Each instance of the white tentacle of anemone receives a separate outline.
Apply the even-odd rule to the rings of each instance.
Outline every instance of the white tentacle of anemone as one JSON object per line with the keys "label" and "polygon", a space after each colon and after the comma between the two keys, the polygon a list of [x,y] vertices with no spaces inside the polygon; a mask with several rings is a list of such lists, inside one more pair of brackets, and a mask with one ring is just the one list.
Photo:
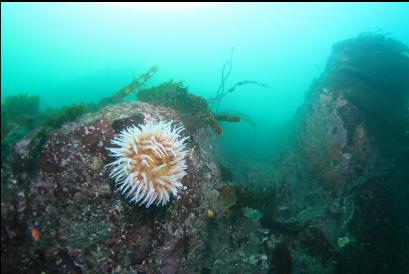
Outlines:
{"label": "white tentacle of anemone", "polygon": [[185,158],[187,151],[184,143],[189,137],[181,137],[180,133],[185,129],[182,126],[178,127],[172,127],[172,121],[168,122],[158,122],[160,123],[149,122],[145,124],[129,127],[121,132],[110,142],[117,147],[109,148],[110,156],[115,157],[115,161],[107,165],[111,168],[110,177],[114,179],[118,191],[122,192],[131,202],[148,207],[153,204],[160,205],[164,205],[169,202],[171,195],[177,197],[178,191],[184,189],[181,180],[186,174],[186,170],[187,166]]}

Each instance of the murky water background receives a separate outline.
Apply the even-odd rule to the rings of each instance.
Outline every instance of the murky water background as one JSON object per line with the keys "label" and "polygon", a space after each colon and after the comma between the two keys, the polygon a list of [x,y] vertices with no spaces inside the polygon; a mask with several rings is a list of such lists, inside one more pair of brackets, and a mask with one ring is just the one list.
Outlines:
{"label": "murky water background", "polygon": [[239,80],[255,80],[266,84],[271,88],[265,89],[250,85],[244,86],[223,99],[220,110],[232,110],[247,114],[256,125],[256,132],[246,123],[224,125],[225,135],[220,139],[226,151],[234,157],[238,153],[259,159],[269,159],[280,151],[286,137],[284,125],[304,99],[304,94],[314,79],[322,73],[333,44],[344,39],[355,37],[360,33],[381,31],[405,43],[409,43],[409,27],[408,5],[404,3],[258,3],[249,5],[241,3],[219,4],[168,4],[156,6],[152,4],[83,4],[61,3],[48,4],[14,3],[2,3],[1,14],[1,54],[1,98],[23,92],[40,96],[41,109],[81,102],[94,102],[113,93],[155,64],[159,67],[158,73],[147,85],[152,86],[167,80],[184,81],[190,92],[208,98],[214,96],[220,83],[222,67],[234,46],[232,72],[225,85],[232,85]]}

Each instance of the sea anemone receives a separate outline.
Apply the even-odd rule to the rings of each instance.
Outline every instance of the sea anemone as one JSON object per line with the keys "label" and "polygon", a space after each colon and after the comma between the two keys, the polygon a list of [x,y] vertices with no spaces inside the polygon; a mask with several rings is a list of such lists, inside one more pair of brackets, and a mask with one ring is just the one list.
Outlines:
{"label": "sea anemone", "polygon": [[111,143],[120,147],[110,148],[107,149],[111,152],[110,156],[116,157],[115,161],[107,165],[113,167],[109,176],[114,179],[118,190],[133,202],[148,207],[154,203],[157,205],[164,205],[169,202],[171,193],[175,197],[177,197],[178,190],[185,189],[181,182],[182,178],[186,175],[186,162],[185,157],[187,153],[186,147],[184,143],[189,137],[181,137],[180,132],[185,129],[181,126],[177,127],[172,127],[172,122],[164,122],[162,121],[158,123],[150,122],[144,124],[130,127],[121,131],[119,135],[114,138]]}

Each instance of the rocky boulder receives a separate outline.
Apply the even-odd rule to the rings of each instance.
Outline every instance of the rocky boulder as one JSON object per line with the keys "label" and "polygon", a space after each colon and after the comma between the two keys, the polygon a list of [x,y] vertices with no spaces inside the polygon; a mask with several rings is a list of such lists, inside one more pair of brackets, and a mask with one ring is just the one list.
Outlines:
{"label": "rocky boulder", "polygon": [[14,151],[2,168],[2,201],[1,205],[2,227],[1,231],[2,247],[2,270],[9,272],[39,272],[102,273],[130,271],[148,273],[188,273],[200,271],[200,263],[205,260],[206,227],[209,220],[206,212],[210,209],[221,212],[216,189],[220,184],[219,172],[211,156],[212,134],[205,130],[197,130],[194,135],[186,131],[182,134],[192,135],[188,142],[187,173],[182,182],[188,188],[180,194],[180,199],[173,199],[170,204],[163,207],[145,208],[129,203],[120,193],[116,193],[112,181],[108,177],[109,172],[105,166],[111,161],[106,148],[111,146],[110,141],[118,132],[128,126],[154,120],[172,120],[180,125],[184,124],[174,110],[160,106],[156,107],[145,103],[129,102],[106,107],[96,113],[85,114],[75,122],[66,123],[60,129],[45,133],[42,137],[43,143],[35,153],[30,149],[38,137],[38,132],[31,133],[13,146]]}

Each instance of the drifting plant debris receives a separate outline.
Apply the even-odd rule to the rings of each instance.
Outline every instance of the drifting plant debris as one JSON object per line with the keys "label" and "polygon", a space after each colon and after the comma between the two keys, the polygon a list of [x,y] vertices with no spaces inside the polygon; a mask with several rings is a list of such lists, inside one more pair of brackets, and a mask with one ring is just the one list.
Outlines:
{"label": "drifting plant debris", "polygon": [[233,86],[228,89],[225,88],[226,82],[230,75],[232,70],[232,63],[234,46],[233,48],[232,46],[229,58],[227,59],[222,68],[221,75],[221,81],[216,93],[215,97],[208,99],[210,107],[213,111],[217,113],[219,109],[221,101],[227,94],[232,93],[239,87],[246,85],[251,84],[266,88],[270,88],[267,85],[253,80],[244,80],[236,82]]}
{"label": "drifting plant debris", "polygon": [[149,81],[158,70],[158,66],[152,66],[148,71],[132,81],[126,86],[122,88],[113,95],[109,97],[102,99],[98,104],[99,108],[110,104],[120,103],[123,99],[123,98],[129,95],[133,92],[137,92],[141,90],[144,85]]}

